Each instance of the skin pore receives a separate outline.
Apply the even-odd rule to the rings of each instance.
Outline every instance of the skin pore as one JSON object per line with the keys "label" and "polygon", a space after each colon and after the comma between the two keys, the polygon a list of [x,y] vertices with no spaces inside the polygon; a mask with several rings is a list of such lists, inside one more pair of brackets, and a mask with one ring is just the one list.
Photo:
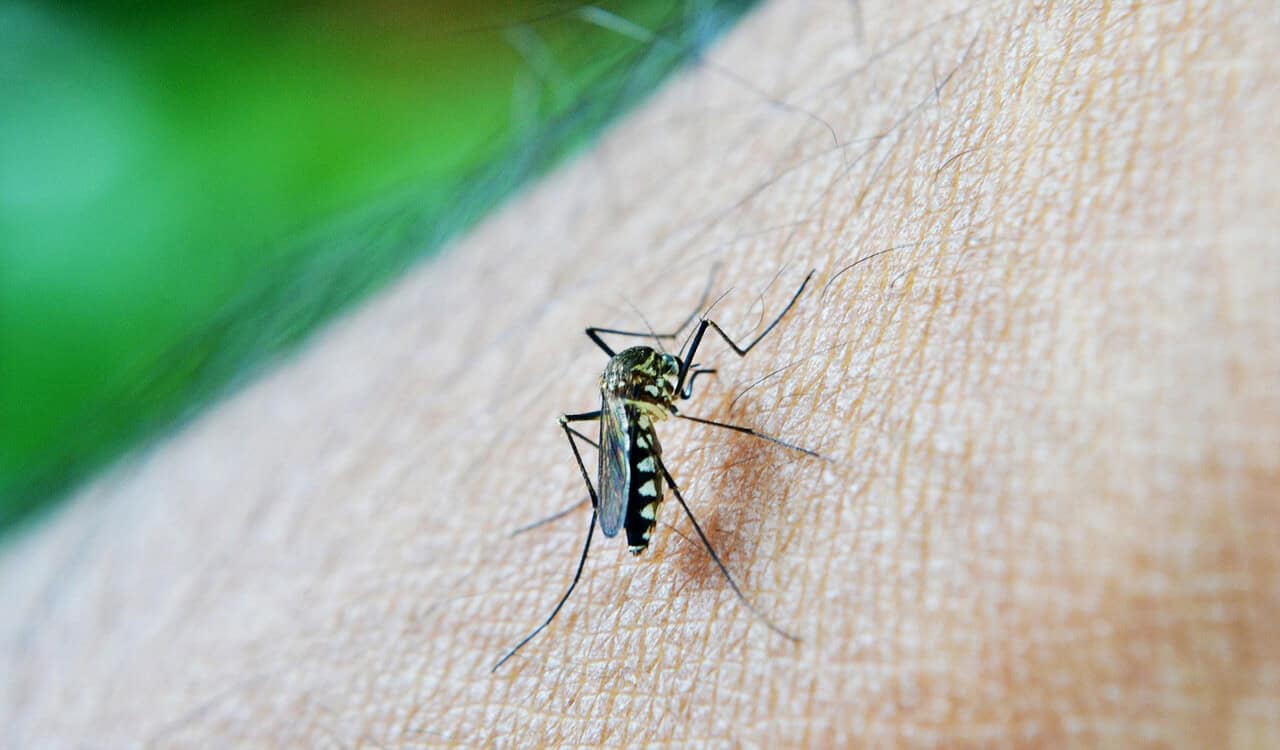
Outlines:
{"label": "skin pore", "polygon": [[[1277,246],[1277,16],[1207,3],[995,2],[983,3],[773,3],[752,14],[695,68],[605,135],[601,142],[269,373],[146,454],[96,480],[60,511],[0,552],[0,746],[376,747],[685,744],[780,747],[1066,745],[1280,746],[1280,397],[1280,257]],[[648,550],[637,558],[597,533],[582,581],[556,621],[495,674],[489,667],[549,613],[571,578],[591,514],[585,510],[512,539],[510,531],[578,500],[585,491],[555,417],[597,408],[602,355],[580,332],[588,325],[667,328],[685,317],[717,262],[715,319],[741,339],[778,310],[811,267],[816,280],[779,327],[744,360],[709,340],[699,363],[717,368],[682,412],[745,425],[823,453],[824,463],[730,432],[669,419],[658,426],[667,462],[707,534],[753,604],[802,642],[777,637],[736,600],[670,497]]]}

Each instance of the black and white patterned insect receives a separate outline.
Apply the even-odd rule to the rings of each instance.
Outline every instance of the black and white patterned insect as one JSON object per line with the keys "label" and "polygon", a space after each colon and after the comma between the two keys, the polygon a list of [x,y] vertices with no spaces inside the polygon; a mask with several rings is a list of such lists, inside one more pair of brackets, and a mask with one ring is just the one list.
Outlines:
{"label": "black and white patterned insect", "polygon": [[[721,560],[689,508],[664,460],[654,425],[670,416],[742,433],[820,459],[817,453],[745,427],[681,414],[674,401],[691,399],[695,377],[716,372],[693,363],[701,343],[708,330],[716,333],[742,358],[776,327],[799,298],[815,273],[811,271],[783,310],[750,343],[740,347],[715,322],[703,316],[680,357],[661,350],[662,340],[674,340],[699,315],[696,309],[673,334],[661,334],[589,327],[585,334],[610,357],[600,379],[601,407],[595,411],[560,416],[559,423],[570,445],[590,497],[593,510],[591,523],[573,581],[546,620],[502,657],[493,667],[494,672],[553,621],[581,578],[597,522],[606,538],[625,531],[631,553],[638,555],[648,547],[666,487],[670,487],[709,554],[741,602],[773,631],[794,642],[799,639],[772,623],[749,602]],[[600,335],[652,338],[660,347],[635,346],[616,353]],[[598,449],[597,488],[591,481],[576,440],[583,441]],[[584,421],[599,421],[599,443],[569,425]],[[525,531],[566,515],[572,508],[519,530]],[[707,301],[705,291],[699,309]]]}

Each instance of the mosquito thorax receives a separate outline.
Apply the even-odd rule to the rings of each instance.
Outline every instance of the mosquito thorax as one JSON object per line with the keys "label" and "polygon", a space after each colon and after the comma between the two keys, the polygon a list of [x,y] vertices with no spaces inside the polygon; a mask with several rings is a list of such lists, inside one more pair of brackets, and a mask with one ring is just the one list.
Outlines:
{"label": "mosquito thorax", "polygon": [[646,346],[635,346],[622,351],[612,357],[603,371],[600,382],[602,392],[606,397],[621,398],[638,407],[651,405],[659,409],[644,409],[657,418],[665,417],[675,398],[675,380],[679,372],[679,360],[672,355]]}

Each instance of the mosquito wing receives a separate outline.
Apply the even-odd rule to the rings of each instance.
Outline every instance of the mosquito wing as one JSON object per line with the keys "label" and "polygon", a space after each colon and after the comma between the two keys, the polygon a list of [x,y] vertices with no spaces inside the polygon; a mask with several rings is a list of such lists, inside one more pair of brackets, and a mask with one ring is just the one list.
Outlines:
{"label": "mosquito wing", "polygon": [[598,460],[598,486],[599,497],[598,518],[601,531],[608,537],[614,537],[623,526],[629,494],[630,480],[630,427],[624,400],[605,396],[601,410]]}

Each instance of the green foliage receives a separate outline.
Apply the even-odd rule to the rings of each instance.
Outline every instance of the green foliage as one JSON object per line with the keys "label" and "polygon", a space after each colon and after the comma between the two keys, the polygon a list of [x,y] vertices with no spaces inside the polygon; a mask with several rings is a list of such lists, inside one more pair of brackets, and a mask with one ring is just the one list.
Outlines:
{"label": "green foliage", "polygon": [[0,527],[56,497],[89,471],[180,420],[306,337],[332,315],[462,231],[529,179],[572,152],[708,43],[746,4],[618,1],[596,6],[480,3],[275,6],[252,2],[176,9],[145,15],[133,4],[0,6],[0,185]]}

